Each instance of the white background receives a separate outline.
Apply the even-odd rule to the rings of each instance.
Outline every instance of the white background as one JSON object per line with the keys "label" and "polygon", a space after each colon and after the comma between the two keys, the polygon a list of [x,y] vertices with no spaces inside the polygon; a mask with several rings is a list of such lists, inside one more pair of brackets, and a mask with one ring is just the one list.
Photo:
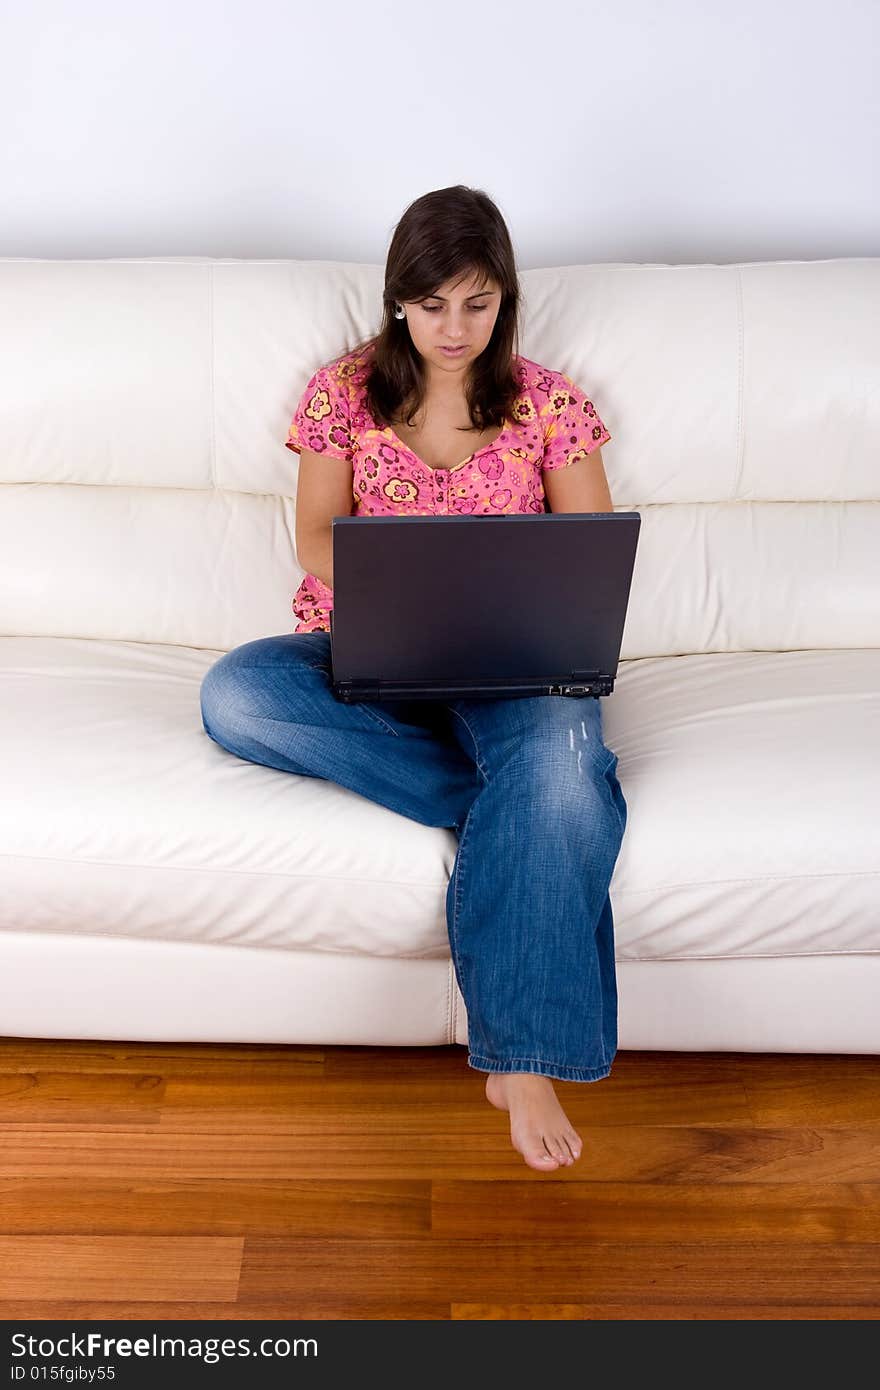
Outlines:
{"label": "white background", "polygon": [[878,172],[880,3],[875,0],[728,0],[612,0],[505,0],[386,1],[218,0],[0,0],[0,255],[62,258],[167,255],[305,258],[383,263],[397,219],[411,201],[430,190],[461,182],[489,192],[507,220],[521,268],[591,262],[720,262],[880,255],[880,182]]}

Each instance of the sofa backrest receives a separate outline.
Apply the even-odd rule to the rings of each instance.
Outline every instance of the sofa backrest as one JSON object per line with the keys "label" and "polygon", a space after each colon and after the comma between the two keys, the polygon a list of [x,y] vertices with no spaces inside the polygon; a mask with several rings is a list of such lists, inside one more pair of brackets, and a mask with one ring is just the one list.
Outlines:
{"label": "sofa backrest", "polygon": [[[258,637],[295,630],[290,600],[303,575],[293,546],[297,456],[284,447],[289,419],[312,372],[379,327],[383,266],[336,262],[155,257],[94,260],[0,259],[0,633],[131,640],[224,650]],[[603,264],[522,270],[521,353],[570,376],[590,395],[613,437],[602,450],[616,511],[638,509],[642,522],[622,659],[714,652],[879,646],[880,258],[728,265]]]}

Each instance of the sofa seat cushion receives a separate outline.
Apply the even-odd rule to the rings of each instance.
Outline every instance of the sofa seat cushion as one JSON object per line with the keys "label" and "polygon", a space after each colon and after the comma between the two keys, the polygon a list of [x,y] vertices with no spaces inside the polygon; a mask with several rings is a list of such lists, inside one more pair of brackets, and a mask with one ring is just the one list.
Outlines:
{"label": "sofa seat cushion", "polygon": [[[213,743],[201,727],[200,681],[221,651],[144,643],[71,638],[0,637],[0,765],[3,769],[0,925],[20,931],[133,937],[411,958],[448,958],[444,899],[457,848],[454,831],[422,826],[337,785],[248,763]],[[627,830],[611,886],[620,959],[660,959],[879,951],[876,807],[880,804],[880,650],[824,650],[775,653],[723,653],[621,662],[615,693],[602,702],[606,742],[619,754],[618,774],[628,805]]]}
{"label": "sofa seat cushion", "polygon": [[700,654],[623,662],[614,692],[606,703],[605,742],[619,754],[618,775],[628,803],[627,830],[611,884],[620,960],[781,956],[880,951],[878,848],[880,793],[880,648]]}

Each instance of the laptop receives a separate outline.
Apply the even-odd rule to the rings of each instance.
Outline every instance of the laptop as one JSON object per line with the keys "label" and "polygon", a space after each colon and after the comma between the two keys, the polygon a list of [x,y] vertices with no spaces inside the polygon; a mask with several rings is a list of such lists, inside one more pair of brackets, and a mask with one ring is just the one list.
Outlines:
{"label": "laptop", "polygon": [[537,696],[608,696],[614,687],[641,520],[639,512],[543,513],[464,516],[350,516],[331,519],[334,606],[331,612],[331,677],[333,694],[342,701],[444,700]]}

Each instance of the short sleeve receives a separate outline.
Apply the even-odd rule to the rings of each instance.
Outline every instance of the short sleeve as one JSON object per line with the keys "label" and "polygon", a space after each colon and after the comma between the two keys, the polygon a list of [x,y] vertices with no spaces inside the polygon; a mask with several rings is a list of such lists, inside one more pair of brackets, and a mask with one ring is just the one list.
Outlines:
{"label": "short sleeve", "polygon": [[567,375],[556,372],[556,384],[542,413],[545,418],[545,442],[541,471],[561,469],[593,452],[612,437],[592,403],[581,389]]}
{"label": "short sleeve", "polygon": [[317,370],[307,384],[289,426],[285,447],[299,453],[302,448],[349,462],[353,461],[349,400],[345,383],[331,364]]}
{"label": "short sleeve", "polygon": [[293,612],[299,620],[295,632],[330,631],[330,613],[334,605],[333,590],[315,575],[306,574],[292,601]]}

